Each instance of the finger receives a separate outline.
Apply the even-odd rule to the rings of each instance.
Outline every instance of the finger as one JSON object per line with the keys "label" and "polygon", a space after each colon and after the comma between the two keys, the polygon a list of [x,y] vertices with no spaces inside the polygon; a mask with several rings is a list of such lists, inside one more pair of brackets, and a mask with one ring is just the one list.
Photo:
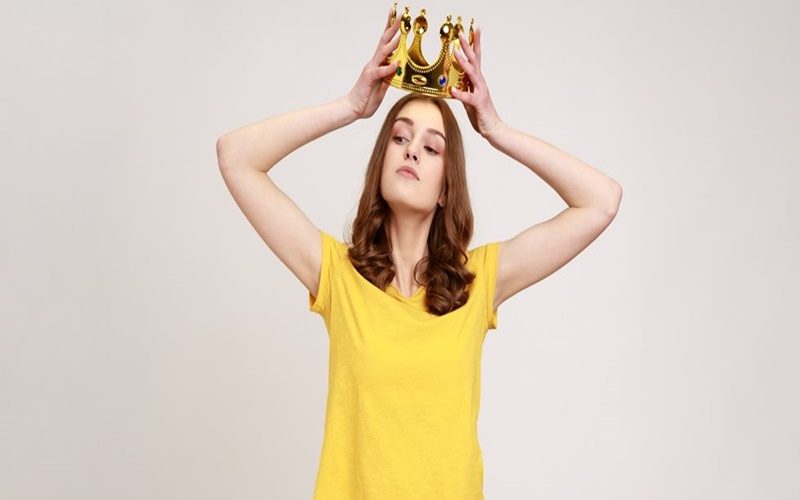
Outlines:
{"label": "finger", "polygon": [[[386,29],[388,30],[391,26],[391,18],[392,10],[396,9],[394,7],[395,6],[391,7],[387,13],[386,22]],[[396,16],[395,23],[399,20],[401,16],[397,15]]]}
{"label": "finger", "polygon": [[462,50],[458,49],[454,51],[457,58],[458,63],[464,70],[471,79],[475,79],[475,69]]}
{"label": "finger", "polygon": [[463,30],[459,35],[461,41],[460,45],[464,51],[470,61],[474,61],[477,65],[477,58],[472,46],[468,43],[465,36]]}
{"label": "finger", "polygon": [[383,49],[389,52],[390,54],[398,45],[401,37],[398,31],[393,38],[385,44],[383,45]]}
{"label": "finger", "polygon": [[477,61],[480,66],[481,56],[481,31],[480,27],[476,27],[475,36],[474,47],[473,49],[476,56]]}
{"label": "finger", "polygon": [[381,44],[382,44],[389,40],[400,27],[401,19],[399,15],[395,20],[395,22],[388,26],[383,33],[381,39]]}
{"label": "finger", "polygon": [[399,36],[394,39],[386,44],[378,48],[373,58],[373,62],[377,63],[381,63],[385,61],[394,51],[398,46],[400,37]]}
{"label": "finger", "polygon": [[385,40],[382,38],[377,46],[375,51],[376,55],[385,51],[387,47],[392,50],[396,47],[398,43],[400,38],[399,34],[396,34],[393,38]]}
{"label": "finger", "polygon": [[396,32],[396,36],[390,40],[384,41],[383,36],[381,39],[370,62],[377,63],[384,62],[397,46],[401,37]]}
{"label": "finger", "polygon": [[385,78],[389,75],[394,73],[397,67],[397,62],[392,62],[391,64],[380,66],[375,67],[371,68],[372,75],[374,75],[373,80],[381,79]]}
{"label": "finger", "polygon": [[464,91],[456,88],[452,88],[451,93],[453,97],[466,104],[474,105],[474,96],[469,92]]}
{"label": "finger", "polygon": [[455,52],[459,63],[462,67],[469,78],[476,91],[483,88],[485,84],[485,80],[479,67],[475,66],[471,62],[467,60],[464,53],[457,50]]}

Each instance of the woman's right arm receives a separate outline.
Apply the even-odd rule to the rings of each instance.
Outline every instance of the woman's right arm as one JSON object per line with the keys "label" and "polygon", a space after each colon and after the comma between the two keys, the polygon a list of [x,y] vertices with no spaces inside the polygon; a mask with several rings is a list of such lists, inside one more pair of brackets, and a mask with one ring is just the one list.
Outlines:
{"label": "woman's right arm", "polygon": [[399,37],[391,38],[398,32],[400,20],[399,16],[395,23],[386,26],[371,60],[365,65],[357,82],[346,95],[333,101],[283,114],[228,132],[217,139],[216,147],[219,167],[227,187],[245,216],[268,247],[301,281],[313,295],[317,296],[322,260],[322,238],[319,230],[290,198],[278,188],[267,173],[273,166],[290,153],[309,142],[358,119],[372,116],[381,103],[389,84],[383,79],[394,72],[394,66],[385,63],[398,42]]}
{"label": "woman's right arm", "polygon": [[218,138],[216,146],[219,166],[223,174],[233,169],[245,168],[265,173],[288,154],[306,144],[332,131],[350,124],[358,118],[347,95],[330,102],[286,113],[245,126],[227,133]]}
{"label": "woman's right arm", "polygon": [[347,94],[331,102],[287,113],[228,132],[216,140],[219,165],[223,172],[233,169],[246,168],[265,173],[289,153],[329,132],[349,124],[358,119],[371,117],[381,104],[389,85],[384,79],[395,72],[396,64],[385,64],[399,42],[398,32],[401,20],[399,15],[392,24],[387,23],[373,55],[365,65],[356,83]]}
{"label": "woman's right arm", "polygon": [[216,145],[219,168],[225,183],[239,208],[267,246],[316,298],[318,290],[322,258],[322,244],[320,231],[290,197],[280,190],[267,173],[280,160],[299,147],[329,132],[353,122],[357,118],[347,96],[337,100],[272,117],[225,134],[218,138]]}

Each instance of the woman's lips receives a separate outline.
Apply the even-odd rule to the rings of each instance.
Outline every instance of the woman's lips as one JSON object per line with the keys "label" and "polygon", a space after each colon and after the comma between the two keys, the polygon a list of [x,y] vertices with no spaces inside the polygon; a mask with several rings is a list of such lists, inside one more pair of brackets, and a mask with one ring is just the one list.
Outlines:
{"label": "woman's lips", "polygon": [[411,178],[415,180],[419,180],[415,174],[409,169],[405,167],[401,167],[398,171],[398,173],[406,177]]}

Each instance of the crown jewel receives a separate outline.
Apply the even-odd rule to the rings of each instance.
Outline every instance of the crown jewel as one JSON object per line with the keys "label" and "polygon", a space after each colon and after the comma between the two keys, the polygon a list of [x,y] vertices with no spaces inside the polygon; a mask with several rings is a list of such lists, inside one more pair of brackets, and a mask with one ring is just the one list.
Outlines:
{"label": "crown jewel", "polygon": [[[397,48],[387,59],[386,63],[398,62],[394,75],[386,76],[386,82],[397,88],[437,97],[452,98],[451,88],[467,91],[472,90],[472,84],[453,53],[460,45],[459,35],[463,30],[460,15],[454,26],[451,22],[452,15],[448,15],[446,20],[441,26],[439,32],[441,47],[435,62],[429,64],[422,53],[422,38],[428,28],[425,9],[414,19],[413,28],[414,35],[410,49],[407,44],[407,37],[412,28],[409,8],[407,5],[401,18],[399,41]],[[386,25],[386,29],[396,21],[396,0]],[[473,19],[471,19],[467,40],[472,46],[474,38]]]}

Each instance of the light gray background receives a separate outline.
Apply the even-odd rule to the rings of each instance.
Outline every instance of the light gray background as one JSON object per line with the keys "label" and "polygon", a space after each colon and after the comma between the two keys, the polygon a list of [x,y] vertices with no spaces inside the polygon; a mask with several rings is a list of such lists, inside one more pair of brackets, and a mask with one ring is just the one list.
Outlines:
{"label": "light gray background", "polygon": [[[214,140],[224,132],[270,116],[335,99],[349,90],[373,52],[391,2],[94,2],[6,2],[0,22],[2,158],[2,331],[0,355],[0,497],[7,499],[308,499],[313,490],[322,440],[327,386],[328,343],[322,319],[307,310],[307,291],[260,240],[231,198],[217,168]],[[475,18],[484,31],[483,66],[497,110],[506,122],[575,155],[618,181],[625,189],[620,212],[604,234],[563,269],[504,303],[484,345],[482,410],[479,422],[487,499],[800,499],[799,383],[797,323],[798,239],[798,2],[457,2],[428,1],[411,9],[427,8],[433,34],[447,13]],[[367,161],[382,118],[403,92],[391,87],[376,116],[329,134],[290,155],[270,174],[319,227],[341,238],[354,214]],[[566,204],[541,179],[485,142],[471,129],[461,103],[450,101],[464,134],[477,231],[471,246],[507,238],[558,213]]]}

